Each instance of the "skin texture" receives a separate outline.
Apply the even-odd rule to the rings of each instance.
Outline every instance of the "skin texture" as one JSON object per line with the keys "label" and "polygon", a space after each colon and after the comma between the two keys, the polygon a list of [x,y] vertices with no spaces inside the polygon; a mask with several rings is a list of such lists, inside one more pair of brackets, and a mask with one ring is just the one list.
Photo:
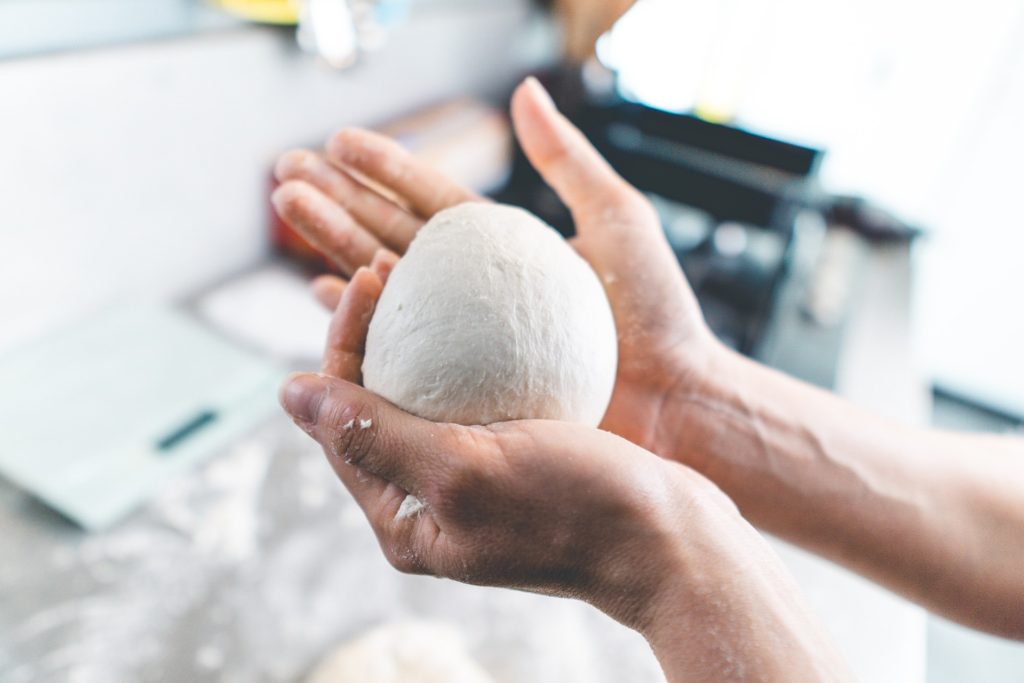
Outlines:
{"label": "skin texture", "polygon": [[679,386],[670,400],[665,420],[677,427],[676,436],[659,444],[659,454],[689,464],[709,477],[735,500],[744,515],[758,526],[839,563],[952,620],[1008,638],[1024,640],[1024,441],[1017,437],[961,434],[905,426],[874,416],[830,394],[723,350],[709,367],[703,385]]}
{"label": "skin texture", "polygon": [[[401,569],[583,598],[647,635],[671,680],[840,680],[846,675],[770,550],[723,495],[723,490],[750,522],[872,578],[951,619],[1005,636],[1024,638],[1024,447],[1019,439],[939,433],[890,424],[825,393],[742,358],[715,341],[645,199],[618,176],[552,104],[538,84],[529,79],[513,97],[512,114],[517,136],[532,163],[572,210],[578,234],[572,245],[589,261],[606,288],[619,332],[619,373],[601,433],[536,421],[467,429],[418,422],[357,387],[362,327],[390,267],[423,222],[440,208],[480,198],[426,166],[386,138],[361,130],[340,131],[321,154],[300,150],[284,154],[276,170],[283,183],[273,198],[280,214],[349,272],[368,264],[351,282],[328,276],[314,283],[317,298],[337,309],[323,376],[295,377],[282,392],[286,409],[323,445],[340,477],[364,507],[387,556]],[[423,496],[429,506],[413,525],[396,523],[393,516],[408,490]],[[358,414],[381,428],[354,432],[342,428]],[[307,395],[319,397],[315,414],[298,407]]]}

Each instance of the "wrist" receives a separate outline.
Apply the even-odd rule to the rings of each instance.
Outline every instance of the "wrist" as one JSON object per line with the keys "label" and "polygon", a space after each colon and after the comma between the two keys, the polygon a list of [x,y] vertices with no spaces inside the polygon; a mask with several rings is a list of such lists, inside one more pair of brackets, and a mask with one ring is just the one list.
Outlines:
{"label": "wrist", "polygon": [[845,668],[813,616],[804,606],[799,590],[766,540],[742,517],[730,499],[702,476],[690,471],[690,476],[701,483],[691,487],[691,502],[680,514],[680,523],[675,542],[663,552],[664,575],[647,602],[642,621],[632,626],[647,640],[670,680],[707,681],[750,679],[806,681],[847,680]]}
{"label": "wrist", "polygon": [[674,460],[705,474],[714,459],[716,446],[719,439],[718,429],[723,419],[737,415],[744,409],[734,390],[741,383],[738,378],[745,359],[709,335],[710,339],[696,351],[689,347],[682,350],[679,355],[685,356],[678,364],[680,369],[674,373],[674,380],[665,395],[660,416],[660,438],[655,450],[659,455]]}
{"label": "wrist", "polygon": [[720,579],[718,572],[727,566],[718,555],[727,544],[722,541],[734,537],[738,528],[757,535],[742,518],[732,501],[708,480],[693,470],[661,459],[663,489],[656,491],[646,491],[644,499],[635,506],[641,521],[630,533],[625,543],[605,550],[595,577],[595,599],[588,600],[607,614],[651,640],[676,618],[675,609],[684,606],[692,606],[696,600],[713,592]]}

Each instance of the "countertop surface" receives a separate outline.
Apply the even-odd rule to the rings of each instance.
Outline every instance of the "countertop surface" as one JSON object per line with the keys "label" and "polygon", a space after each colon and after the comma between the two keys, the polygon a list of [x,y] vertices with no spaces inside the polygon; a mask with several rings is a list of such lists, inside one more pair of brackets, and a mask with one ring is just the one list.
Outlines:
{"label": "countertop surface", "polygon": [[475,658],[500,681],[557,682],[659,681],[660,673],[643,639],[583,604],[512,591],[479,588],[431,578],[401,575],[387,564],[360,510],[336,480],[318,448],[282,414],[203,467],[167,487],[145,510],[105,533],[87,535],[11,487],[0,487],[0,527],[5,559],[0,568],[0,679],[7,683],[153,681],[298,681],[329,649],[379,623],[417,616],[452,623],[464,635]]}

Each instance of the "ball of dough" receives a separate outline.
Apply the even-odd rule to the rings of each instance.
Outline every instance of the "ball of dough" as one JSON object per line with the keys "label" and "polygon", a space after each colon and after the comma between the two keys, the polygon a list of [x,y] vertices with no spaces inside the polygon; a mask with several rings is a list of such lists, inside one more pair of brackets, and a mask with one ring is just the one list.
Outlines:
{"label": "ball of dough", "polygon": [[485,672],[469,655],[458,632],[451,626],[441,623],[411,621],[383,625],[340,647],[321,661],[307,679],[307,683],[494,683],[494,679]]}
{"label": "ball of dough", "polygon": [[418,233],[407,252],[391,272],[370,323],[363,366],[364,386],[409,412],[436,421],[475,424],[530,418],[566,420],[596,426],[602,418],[612,394],[617,362],[617,339],[612,313],[601,283],[591,268],[556,231],[523,209],[496,204],[466,203],[438,213]]}

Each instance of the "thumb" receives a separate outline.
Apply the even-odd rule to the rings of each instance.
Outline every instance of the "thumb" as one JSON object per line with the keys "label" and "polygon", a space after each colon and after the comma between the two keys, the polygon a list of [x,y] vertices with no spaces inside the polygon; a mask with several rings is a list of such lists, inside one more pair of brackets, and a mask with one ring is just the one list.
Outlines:
{"label": "thumb", "polygon": [[406,413],[384,399],[357,385],[334,377],[308,373],[292,375],[281,390],[281,403],[296,423],[321,444],[330,459],[355,466],[419,496],[431,497],[430,493],[443,486],[445,477],[455,468],[452,453],[459,452],[453,425],[434,423]]}
{"label": "thumb", "polygon": [[578,129],[558,111],[549,95],[535,78],[529,77],[517,88],[512,98],[511,111],[517,137],[529,161],[571,210],[579,230],[586,230],[584,218],[602,216],[610,211],[618,212],[625,206],[632,206],[640,197],[639,193],[615,172],[607,162]]}

